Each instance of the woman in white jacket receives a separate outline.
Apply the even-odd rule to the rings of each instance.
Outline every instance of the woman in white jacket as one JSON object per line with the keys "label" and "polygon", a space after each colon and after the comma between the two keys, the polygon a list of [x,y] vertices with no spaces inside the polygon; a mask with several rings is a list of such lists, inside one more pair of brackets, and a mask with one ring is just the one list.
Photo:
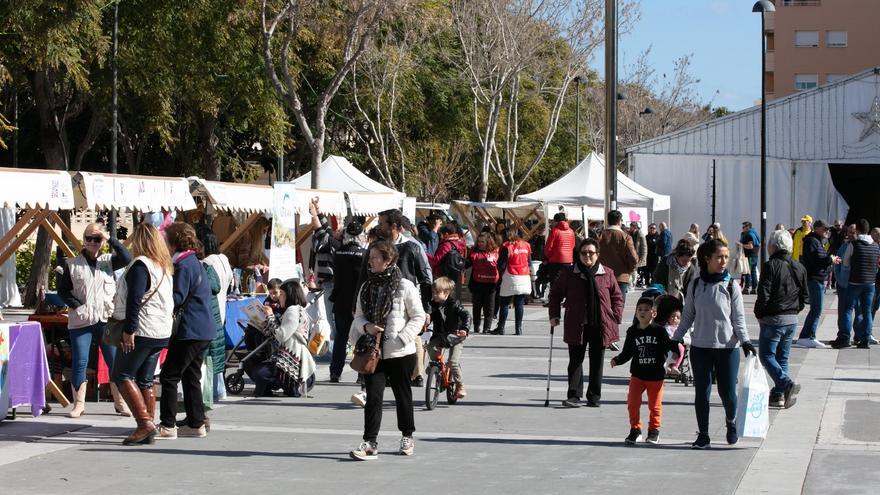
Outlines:
{"label": "woman in white jacket", "polygon": [[313,387],[316,364],[308,348],[308,327],[302,325],[303,319],[307,318],[304,307],[306,303],[301,284],[296,280],[288,280],[279,287],[278,302],[284,313],[280,318],[274,315],[272,308],[264,305],[264,309],[269,317],[268,332],[277,340],[278,344],[298,361],[298,371],[283,360],[277,360],[277,352],[267,362],[258,366],[252,374],[256,384],[255,396],[259,397],[274,389],[282,388],[287,396],[301,396]]}
{"label": "woman in white jacket", "polygon": [[410,281],[402,278],[400,270],[396,264],[398,253],[395,247],[387,241],[379,241],[371,245],[368,254],[369,277],[362,286],[356,302],[355,316],[348,339],[354,346],[364,334],[379,335],[382,340],[380,361],[374,374],[364,376],[367,397],[364,412],[365,422],[363,440],[357,449],[350,451],[350,456],[357,460],[376,460],[378,455],[377,437],[381,426],[383,396],[387,377],[391,385],[396,404],[398,427],[402,434],[398,453],[402,455],[412,455],[414,450],[412,435],[415,430],[410,379],[416,365],[416,340],[426,320],[426,316],[418,288]]}

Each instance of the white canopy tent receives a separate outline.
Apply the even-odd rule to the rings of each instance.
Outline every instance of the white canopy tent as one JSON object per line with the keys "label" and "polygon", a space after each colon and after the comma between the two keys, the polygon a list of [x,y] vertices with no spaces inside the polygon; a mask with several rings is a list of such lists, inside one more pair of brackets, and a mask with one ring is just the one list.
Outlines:
{"label": "white canopy tent", "polygon": [[[870,69],[829,84],[767,103],[767,166],[768,230],[778,223],[796,227],[804,213],[830,222],[850,216],[870,218],[872,224],[880,222],[876,198],[868,189],[880,182],[880,69]],[[742,221],[750,221],[757,227],[760,221],[760,107],[755,107],[628,147],[629,164],[635,178],[647,186],[679,192],[672,198],[677,211],[686,212],[672,225],[675,236],[683,235],[690,223],[709,224],[713,208],[713,182],[715,217],[724,230],[737,232]]]}
{"label": "white canopy tent", "polygon": [[205,180],[197,177],[189,177],[191,195],[205,198],[210,208],[233,214],[241,213],[248,214],[261,213],[267,215],[271,215],[273,204],[273,187],[266,185],[231,183]]}
{"label": "white canopy tent", "polygon": [[[590,218],[602,218],[601,212],[604,208],[605,188],[605,163],[601,156],[593,152],[573,169],[556,181],[543,188],[528,194],[519,195],[517,199],[521,201],[537,201],[551,206],[555,205],[589,207],[585,217]],[[644,208],[651,212],[665,211],[670,209],[670,196],[656,193],[644,187],[622,174],[618,174],[618,207]]]}
{"label": "white canopy tent", "polygon": [[[384,210],[397,208],[401,208],[405,194],[390,188],[372,179],[360,171],[345,158],[331,155],[319,165],[320,185],[322,191],[328,191],[343,192],[348,196],[351,212],[356,215],[374,215]],[[297,190],[311,188],[311,171],[295,179],[293,183]],[[321,204],[324,210],[322,197]]]}
{"label": "white canopy tent", "polygon": [[121,209],[125,208],[142,212],[177,211],[186,211],[196,209],[196,204],[190,192],[188,179],[180,177],[160,177],[78,172],[73,178],[74,197],[76,208],[93,209]]}

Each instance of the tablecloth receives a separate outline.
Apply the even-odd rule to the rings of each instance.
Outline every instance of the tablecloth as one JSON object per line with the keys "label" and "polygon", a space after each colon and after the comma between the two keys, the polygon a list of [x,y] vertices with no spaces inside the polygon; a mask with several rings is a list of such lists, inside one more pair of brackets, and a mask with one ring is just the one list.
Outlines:
{"label": "tablecloth", "polygon": [[240,326],[237,324],[237,320],[247,318],[241,309],[253,300],[258,300],[261,302],[266,299],[264,295],[258,297],[251,297],[235,300],[231,299],[226,302],[226,311],[225,334],[227,347],[231,347],[237,344],[242,338],[244,333]]}
{"label": "tablecloth", "polygon": [[2,385],[0,392],[0,421],[4,418],[7,410],[29,404],[34,417],[39,416],[46,404],[45,389],[50,379],[50,375],[41,326],[38,322],[0,323],[4,330],[0,335],[8,334],[8,361],[5,367],[5,373],[0,372]]}

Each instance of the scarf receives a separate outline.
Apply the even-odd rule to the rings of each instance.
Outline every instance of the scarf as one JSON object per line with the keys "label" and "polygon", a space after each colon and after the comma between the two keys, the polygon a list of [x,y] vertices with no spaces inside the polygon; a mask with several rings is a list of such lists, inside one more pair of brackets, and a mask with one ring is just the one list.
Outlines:
{"label": "scarf", "polygon": [[391,309],[395,295],[400,286],[402,276],[400,270],[395,264],[382,272],[371,273],[363,285],[361,292],[361,305],[367,320],[372,323],[384,326]]}
{"label": "scarf", "polygon": [[700,272],[700,276],[701,280],[707,284],[717,283],[726,280],[730,277],[729,273],[726,269],[722,272],[713,274]]}
{"label": "scarf", "polygon": [[679,279],[689,267],[682,267],[677,261],[675,254],[673,253],[667,257],[667,263],[670,268],[670,271],[676,273]]}
{"label": "scarf", "polygon": [[598,268],[598,264],[594,264],[591,268],[584,265],[579,258],[575,262],[580,275],[580,279],[583,285],[585,308],[584,319],[583,323],[590,329],[596,329],[600,328],[599,298],[595,280],[595,275]]}

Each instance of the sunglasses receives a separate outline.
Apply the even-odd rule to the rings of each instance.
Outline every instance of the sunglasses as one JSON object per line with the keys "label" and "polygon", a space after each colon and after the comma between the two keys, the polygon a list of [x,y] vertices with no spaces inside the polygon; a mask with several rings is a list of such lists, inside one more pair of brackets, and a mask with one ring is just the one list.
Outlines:
{"label": "sunglasses", "polygon": [[87,242],[92,242],[97,243],[103,241],[103,237],[99,235],[94,235],[96,236],[84,236],[84,240]]}
{"label": "sunglasses", "polygon": [[579,254],[582,256],[595,256],[599,253],[596,251],[581,251]]}

